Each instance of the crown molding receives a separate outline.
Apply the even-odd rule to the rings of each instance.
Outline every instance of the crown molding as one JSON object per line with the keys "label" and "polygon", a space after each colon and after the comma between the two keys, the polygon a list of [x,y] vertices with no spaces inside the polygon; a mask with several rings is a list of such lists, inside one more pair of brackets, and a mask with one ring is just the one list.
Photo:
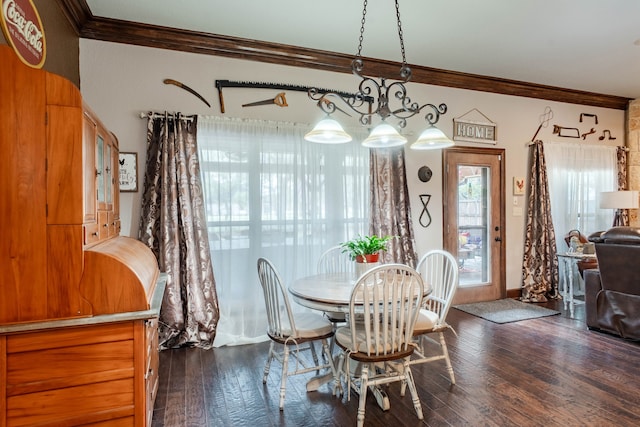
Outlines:
{"label": "crown molding", "polygon": [[[351,61],[353,57],[345,54],[274,43],[152,25],[135,22],[93,16],[85,0],[57,0],[65,15],[80,38],[92,39],[112,42],[254,61],[344,73],[351,73]],[[410,64],[412,71],[412,82],[417,83],[547,100],[575,104],[623,110],[627,109],[630,98],[569,89],[480,75],[438,69]],[[372,58],[364,58],[367,69],[365,74],[377,76],[394,76],[398,74],[400,63]]]}

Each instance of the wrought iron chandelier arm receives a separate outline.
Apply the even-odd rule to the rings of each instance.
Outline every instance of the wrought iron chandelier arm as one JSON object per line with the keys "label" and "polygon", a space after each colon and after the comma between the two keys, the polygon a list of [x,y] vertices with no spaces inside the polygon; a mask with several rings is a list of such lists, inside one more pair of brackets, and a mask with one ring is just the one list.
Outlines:
{"label": "wrought iron chandelier arm", "polygon": [[[320,92],[313,88],[308,91],[308,97],[316,101],[318,106],[325,114],[330,115],[338,111],[342,112],[351,117],[351,114],[338,106],[343,106],[358,116],[361,124],[366,125],[371,123],[371,105],[373,101],[372,97],[359,92],[351,96],[347,96],[334,92]],[[364,107],[368,110],[363,111]]]}
{"label": "wrought iron chandelier arm", "polygon": [[443,103],[437,106],[433,104],[429,103],[420,106],[419,107],[417,103],[413,103],[411,108],[401,108],[394,110],[391,114],[395,117],[401,120],[405,120],[414,116],[418,114],[426,107],[430,109],[425,116],[425,120],[431,125],[435,125],[439,120],[441,115],[446,114],[447,110],[447,105]]}
{"label": "wrought iron chandelier arm", "polygon": [[425,115],[425,119],[429,124],[433,126],[439,121],[440,115],[446,114],[447,110],[447,105],[444,103],[442,103],[437,106],[433,104],[429,103],[424,105],[419,109],[421,110],[426,107],[430,107],[432,111],[430,111]]}

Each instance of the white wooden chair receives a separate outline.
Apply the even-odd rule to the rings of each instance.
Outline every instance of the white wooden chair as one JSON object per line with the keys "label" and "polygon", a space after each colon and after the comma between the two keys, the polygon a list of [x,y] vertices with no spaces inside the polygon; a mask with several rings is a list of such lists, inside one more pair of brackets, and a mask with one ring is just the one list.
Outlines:
{"label": "white wooden chair", "polygon": [[[364,423],[367,389],[393,382],[400,382],[404,385],[408,385],[417,417],[423,420],[423,413],[411,372],[409,360],[415,348],[412,342],[414,326],[420,310],[424,289],[422,278],[413,268],[399,264],[386,264],[371,269],[359,278],[351,294],[348,325],[338,329],[336,333],[336,341],[343,351],[340,357],[339,368],[340,374],[346,377],[348,385],[347,389],[349,394],[352,387],[359,395],[359,403],[357,415],[357,426],[362,427]],[[351,366],[352,360],[360,365],[356,368]]]}
{"label": "white wooden chair", "polygon": [[[317,270],[318,274],[329,273],[352,273],[355,277],[355,261],[351,260],[348,254],[342,252],[343,248],[339,245],[327,249],[320,257],[317,264]],[[329,320],[333,323],[334,328],[345,322],[345,313],[337,312],[325,312],[325,314]],[[333,340],[331,343],[331,350],[333,351]]]}
{"label": "white wooden chair", "polygon": [[[283,286],[280,276],[271,262],[264,258],[260,258],[257,263],[258,275],[263,290],[268,320],[267,333],[271,340],[268,358],[264,370],[263,383],[266,383],[272,360],[277,359],[282,365],[279,407],[283,411],[287,377],[328,368],[334,376],[334,384],[333,394],[339,391],[340,383],[329,348],[328,341],[334,334],[332,323],[321,315],[314,313],[292,313],[287,291]],[[320,364],[313,345],[315,341],[321,341],[325,362]],[[314,363],[311,367],[300,355],[300,351],[311,350]],[[291,354],[295,360],[295,369],[289,370],[289,358]],[[314,382],[308,382],[307,391],[316,390],[313,386]],[[276,351],[276,343],[283,346],[282,351]],[[295,346],[294,351],[290,351],[290,346]]]}
{"label": "white wooden chair", "polygon": [[[455,377],[443,332],[449,329],[457,336],[456,332],[446,321],[446,317],[450,308],[458,286],[458,265],[456,259],[448,252],[441,250],[433,250],[426,253],[419,261],[416,269],[421,275],[426,286],[431,286],[432,291],[425,300],[413,332],[417,342],[418,346],[410,362],[411,365],[432,362],[440,360],[445,360],[447,370],[450,377],[451,384],[455,384]],[[426,346],[428,342],[434,343],[439,346],[440,353],[432,356],[426,354]],[[438,333],[439,341],[435,340],[428,335]]]}
{"label": "white wooden chair", "polygon": [[320,257],[317,264],[317,271],[319,274],[324,273],[331,273],[346,272],[355,273],[355,262],[351,260],[348,254],[342,252],[343,248],[339,245],[327,249]]}

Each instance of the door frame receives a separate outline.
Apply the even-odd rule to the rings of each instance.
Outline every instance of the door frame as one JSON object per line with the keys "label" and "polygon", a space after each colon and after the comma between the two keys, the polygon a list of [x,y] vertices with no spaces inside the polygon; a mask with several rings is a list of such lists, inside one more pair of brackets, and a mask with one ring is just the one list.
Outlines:
{"label": "door frame", "polygon": [[[474,154],[499,156],[499,182],[500,190],[498,195],[499,199],[499,232],[497,236],[495,230],[491,234],[493,239],[499,236],[500,240],[499,257],[500,257],[499,270],[497,275],[499,282],[497,288],[497,294],[498,298],[505,298],[507,294],[506,287],[506,220],[505,216],[506,210],[506,195],[505,166],[506,162],[505,155],[505,149],[499,148],[456,146],[443,150],[442,158],[443,164],[443,218],[450,217],[447,194],[448,191],[457,191],[457,185],[455,190],[450,190],[451,185],[455,185],[458,183],[450,183],[448,177],[447,165],[451,154]],[[443,223],[443,243],[446,250],[452,249],[447,247],[447,224]],[[455,301],[459,298],[454,298],[454,303],[463,303],[472,301]]]}

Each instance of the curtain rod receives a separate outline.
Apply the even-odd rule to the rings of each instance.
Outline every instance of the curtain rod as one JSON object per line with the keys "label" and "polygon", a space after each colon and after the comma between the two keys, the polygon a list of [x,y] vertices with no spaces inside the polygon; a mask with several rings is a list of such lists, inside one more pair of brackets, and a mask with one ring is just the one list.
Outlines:
{"label": "curtain rod", "polygon": [[[140,119],[149,118],[156,118],[165,117],[165,113],[151,112],[141,112],[139,113],[139,117]],[[193,120],[193,116],[184,116],[183,114],[182,118],[188,121],[192,121]],[[182,113],[166,113],[167,115],[180,114]]]}
{"label": "curtain rod", "polygon": [[[621,148],[625,150],[627,152],[631,151],[630,150],[628,147],[624,146],[616,146],[617,148]],[[526,146],[531,146],[535,144],[539,141],[532,141],[527,143],[526,142]],[[560,143],[564,141],[550,141],[548,142],[540,141],[538,142],[547,143]],[[597,145],[595,144],[586,144],[589,145]],[[604,145],[607,146],[609,145]]]}

